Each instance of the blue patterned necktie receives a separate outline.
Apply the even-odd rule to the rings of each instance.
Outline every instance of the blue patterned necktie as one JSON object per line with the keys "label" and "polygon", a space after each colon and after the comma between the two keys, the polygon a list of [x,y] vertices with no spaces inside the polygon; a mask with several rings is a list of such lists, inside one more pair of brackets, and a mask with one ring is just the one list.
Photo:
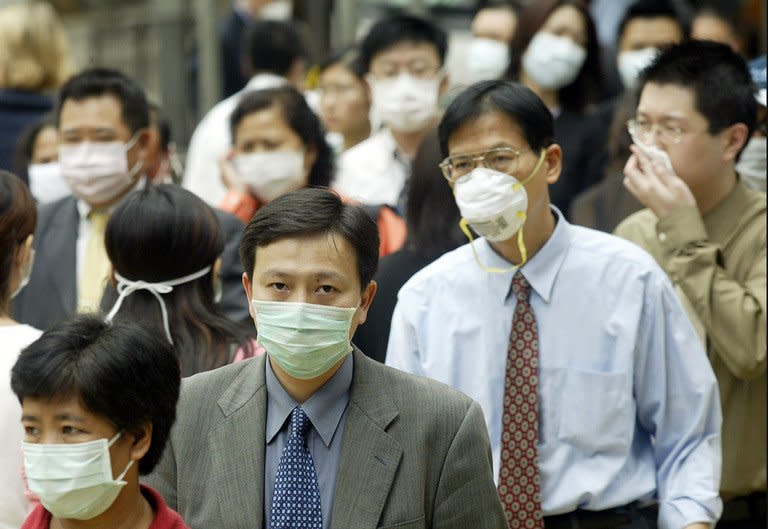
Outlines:
{"label": "blue patterned necktie", "polygon": [[318,482],[313,460],[306,443],[306,436],[312,425],[302,408],[296,406],[291,413],[290,436],[283,450],[277,471],[273,493],[270,529],[323,529],[322,516]]}

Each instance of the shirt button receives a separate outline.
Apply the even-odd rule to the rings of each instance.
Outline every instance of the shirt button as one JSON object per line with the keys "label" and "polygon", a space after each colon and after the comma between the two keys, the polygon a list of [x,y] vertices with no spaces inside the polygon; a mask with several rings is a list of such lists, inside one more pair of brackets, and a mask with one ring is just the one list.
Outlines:
{"label": "shirt button", "polygon": [[667,239],[667,235],[665,232],[661,232],[658,234],[658,238],[661,242],[665,242]]}

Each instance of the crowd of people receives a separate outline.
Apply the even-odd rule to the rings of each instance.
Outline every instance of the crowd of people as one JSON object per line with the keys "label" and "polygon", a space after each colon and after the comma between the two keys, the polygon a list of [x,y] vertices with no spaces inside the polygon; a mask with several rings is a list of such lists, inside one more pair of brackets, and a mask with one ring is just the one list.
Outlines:
{"label": "crowd of people", "polygon": [[631,0],[616,12],[582,0],[490,0],[476,9],[460,74],[450,68],[451,36],[434,21],[402,12],[383,14],[361,38],[313,65],[289,0],[237,0],[220,28],[225,98],[203,115],[182,159],[160,101],[149,100],[141,84],[115,67],[73,68],[64,31],[52,6],[38,1],[0,8],[0,338],[2,342],[0,400],[0,529],[328,528],[755,529],[766,527],[768,394],[766,325],[766,59],[754,50],[754,40],[720,4],[671,0]]}

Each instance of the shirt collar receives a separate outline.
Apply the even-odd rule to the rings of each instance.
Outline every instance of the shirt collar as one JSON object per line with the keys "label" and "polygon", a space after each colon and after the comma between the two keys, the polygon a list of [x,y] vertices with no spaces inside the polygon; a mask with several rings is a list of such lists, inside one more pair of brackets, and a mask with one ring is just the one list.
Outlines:
{"label": "shirt collar", "polygon": [[242,91],[244,93],[253,91],[280,87],[286,85],[288,82],[285,77],[271,73],[264,72],[255,74],[248,82]]}
{"label": "shirt collar", "polygon": [[[533,289],[545,302],[549,303],[553,286],[566,255],[571,235],[571,226],[556,207],[550,206],[557,219],[554,231],[542,247],[520,270]],[[478,255],[485,266],[500,268],[510,268],[510,263],[495,251],[487,240],[483,238],[476,241]],[[505,301],[512,294],[511,281],[515,272],[511,271],[502,274],[492,273],[486,273],[487,279],[490,283],[493,291],[499,292]]]}
{"label": "shirt collar", "polygon": [[[349,354],[335,374],[301,406],[326,446],[329,446],[338,427],[349,400],[349,391],[352,383],[353,367],[353,355]],[[266,444],[270,443],[284,426],[294,408],[299,405],[285,390],[272,370],[268,357],[266,364],[266,381],[268,405],[266,432]]]}

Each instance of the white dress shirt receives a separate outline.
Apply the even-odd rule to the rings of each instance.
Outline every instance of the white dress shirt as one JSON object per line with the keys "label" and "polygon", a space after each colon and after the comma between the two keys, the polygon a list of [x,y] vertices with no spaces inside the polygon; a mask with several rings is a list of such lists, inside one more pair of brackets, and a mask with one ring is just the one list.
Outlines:
{"label": "white dress shirt", "polygon": [[232,147],[232,140],[230,130],[230,116],[244,94],[252,91],[278,87],[287,83],[285,77],[265,73],[254,76],[242,90],[215,105],[197,126],[191,138],[186,160],[186,166],[182,185],[197,195],[213,207],[219,206],[227,191],[220,178],[219,161]]}
{"label": "white dress shirt", "polygon": [[[709,361],[666,276],[651,257],[635,245],[603,233],[569,224],[554,207],[558,219],[554,234],[520,271],[532,286],[530,302],[537,320],[539,344],[539,465],[544,515],[553,515],[581,509],[601,510],[659,498],[659,529],[679,529],[692,522],[714,522],[723,508],[718,495],[721,463],[720,446],[721,415],[717,385]],[[447,254],[413,276],[400,291],[393,317],[386,364],[447,383],[479,402],[485,412],[492,448],[494,471],[498,480],[505,372],[510,332],[516,300],[510,288],[513,273],[490,274],[478,267],[468,244]],[[485,266],[506,268],[510,266],[483,238],[474,243]]]}

